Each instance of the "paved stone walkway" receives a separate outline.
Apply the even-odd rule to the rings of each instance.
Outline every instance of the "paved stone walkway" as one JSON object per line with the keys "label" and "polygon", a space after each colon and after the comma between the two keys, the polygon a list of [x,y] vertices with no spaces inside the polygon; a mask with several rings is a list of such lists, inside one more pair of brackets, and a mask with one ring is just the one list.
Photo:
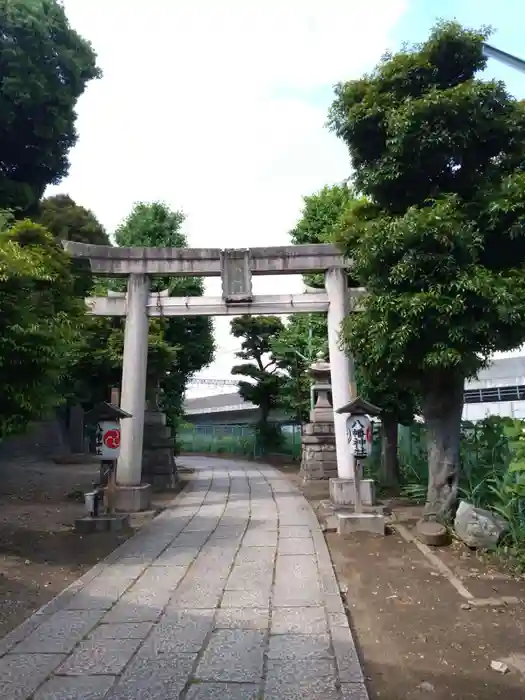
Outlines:
{"label": "paved stone walkway", "polygon": [[286,478],[271,467],[216,459],[194,458],[185,462],[198,467],[191,486],[148,526],[0,642],[0,699],[5,700],[242,700],[369,700],[322,531],[308,503]]}

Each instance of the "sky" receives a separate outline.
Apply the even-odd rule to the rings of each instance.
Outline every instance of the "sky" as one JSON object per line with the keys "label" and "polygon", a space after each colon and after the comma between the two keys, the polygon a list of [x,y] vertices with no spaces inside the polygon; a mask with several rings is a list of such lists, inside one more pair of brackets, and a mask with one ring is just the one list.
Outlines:
{"label": "sky", "polygon": [[[398,49],[403,42],[422,41],[437,18],[436,3],[425,0],[239,0],[63,0],[71,25],[93,44],[104,77],[91,83],[77,105],[79,141],[71,153],[69,175],[58,185],[48,189],[47,194],[67,193],[79,204],[91,209],[110,233],[138,201],[161,200],[187,214],[185,229],[190,247],[242,247],[288,244],[288,233],[301,214],[302,197],[350,176],[350,166],[346,146],[324,127],[336,82],[356,78],[373,67],[385,49]],[[489,23],[497,30],[491,42],[500,49],[521,55],[525,11],[513,0],[441,0],[438,14],[475,27]],[[228,378],[238,342],[229,336],[229,318],[216,318],[215,327],[217,353],[215,362],[201,373],[205,377]],[[254,293],[287,293],[301,291],[301,280],[291,276],[254,279]],[[525,76],[491,61],[486,75],[507,81],[510,92],[525,98]],[[219,279],[207,281],[207,294],[220,295]]]}

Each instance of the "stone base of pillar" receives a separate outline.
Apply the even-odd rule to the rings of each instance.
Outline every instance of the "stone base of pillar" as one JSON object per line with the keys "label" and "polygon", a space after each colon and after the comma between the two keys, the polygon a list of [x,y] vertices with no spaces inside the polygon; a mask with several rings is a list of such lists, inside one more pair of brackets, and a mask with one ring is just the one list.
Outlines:
{"label": "stone base of pillar", "polygon": [[137,486],[129,486],[117,485],[114,494],[115,511],[126,513],[133,513],[150,510],[151,508],[151,484],[142,484]]}
{"label": "stone base of pillar", "polygon": [[170,427],[166,425],[166,416],[159,408],[149,408],[145,413],[143,448],[142,478],[151,485],[154,490],[167,490],[175,488],[178,481],[178,477],[174,454],[174,443]]}
{"label": "stone base of pillar", "polygon": [[386,523],[384,515],[377,513],[358,513],[336,512],[337,524],[337,531],[339,535],[346,536],[359,532],[366,532],[383,536],[386,534]]}
{"label": "stone base of pillar", "polygon": [[333,421],[308,423],[303,428],[301,440],[302,446],[302,455],[300,472],[303,482],[318,480],[326,480],[337,476],[337,464],[334,427]]}
{"label": "stone base of pillar", "polygon": [[[355,505],[355,500],[354,479],[330,478],[329,483],[329,487],[330,499],[333,504],[338,507]],[[360,482],[360,492],[362,504],[371,506],[376,504],[375,482],[371,479],[362,479]]]}

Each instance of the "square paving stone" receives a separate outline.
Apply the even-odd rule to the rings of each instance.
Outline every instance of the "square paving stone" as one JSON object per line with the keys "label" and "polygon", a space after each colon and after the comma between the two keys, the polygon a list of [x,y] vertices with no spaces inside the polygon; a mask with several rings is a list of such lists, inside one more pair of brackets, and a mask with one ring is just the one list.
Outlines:
{"label": "square paving stone", "polygon": [[272,635],[287,634],[326,634],[328,630],[325,611],[323,607],[308,607],[304,608],[296,607],[290,608],[277,608],[273,611],[271,631]]}
{"label": "square paving stone", "polygon": [[281,539],[286,538],[304,538],[308,539],[311,538],[311,529],[307,526],[282,525],[279,529],[279,536]]}
{"label": "square paving stone", "polygon": [[255,589],[257,590],[236,590],[232,591],[228,590],[225,591],[221,602],[221,608],[266,608],[269,606],[270,594],[270,590]]}
{"label": "square paving stone", "polygon": [[214,610],[195,609],[195,610],[174,611],[164,614],[145,643],[145,647],[151,648],[157,653],[196,653],[200,651],[206,638],[213,628],[214,616]]}
{"label": "square paving stone", "polygon": [[331,630],[332,641],[341,682],[348,683],[364,683],[364,679],[360,662],[352,635],[348,626],[346,628],[333,626]]}
{"label": "square paving stone", "polygon": [[138,639],[111,639],[107,640],[86,641],[81,642],[70,657],[60,666],[57,673],[64,675],[117,675],[121,673],[140,645],[142,640]]}
{"label": "square paving stone", "polygon": [[277,543],[277,531],[270,531],[252,530],[247,532],[243,539],[242,543],[243,547],[275,547]]}
{"label": "square paving stone", "polygon": [[103,640],[126,639],[145,639],[153,627],[153,622],[139,622],[137,623],[127,623],[105,624],[101,624],[89,635],[88,640]]}
{"label": "square paving stone", "polygon": [[190,676],[196,656],[191,654],[154,656],[140,650],[105,700],[175,700],[183,690]]}
{"label": "square paving stone", "polygon": [[268,658],[277,660],[281,659],[318,658],[331,658],[333,655],[331,651],[330,639],[329,635],[312,635],[291,634],[287,635],[281,635],[271,636],[269,642]]}
{"label": "square paving stone", "polygon": [[263,632],[248,630],[217,630],[213,634],[205,651],[195,674],[196,678],[203,680],[245,683],[257,683],[262,679],[263,669],[263,658],[265,642],[265,636]]}
{"label": "square paving stone", "polygon": [[90,676],[68,677],[55,677],[48,680],[33,696],[33,700],[103,700],[116,679],[111,676]]}
{"label": "square paving stone", "polygon": [[281,660],[269,659],[267,666],[267,679],[272,680],[279,681],[286,684],[301,683],[312,679],[325,678],[335,680],[337,677],[336,672],[336,668],[334,660],[326,658],[311,658],[301,658]]}
{"label": "square paving stone", "polygon": [[190,689],[186,697],[189,700],[259,700],[259,686],[252,684],[209,683],[196,683]]}
{"label": "square paving stone", "polygon": [[325,678],[319,678],[306,681],[288,684],[276,679],[268,679],[265,686],[264,695],[264,700],[339,700],[339,695],[333,680]]}
{"label": "square paving stone", "polygon": [[269,562],[273,563],[275,557],[276,547],[248,547],[242,546],[239,550],[235,562],[237,564],[241,564],[251,562]]}
{"label": "square paving stone", "polygon": [[278,551],[279,555],[309,555],[313,556],[315,552],[312,538],[293,538],[280,538]]}
{"label": "square paving stone", "polygon": [[341,688],[342,700],[369,700],[369,696],[368,692],[364,683],[342,683]]}
{"label": "square paving stone", "polygon": [[200,550],[197,548],[171,547],[166,550],[156,559],[152,563],[153,567],[162,566],[187,567],[195,560],[198,555]]}
{"label": "square paving stone", "polygon": [[105,612],[101,610],[74,611],[63,610],[54,614],[39,626],[11,651],[15,653],[39,653],[50,654],[71,652],[78,642],[90,632],[101,619]]}
{"label": "square paving stone", "polygon": [[269,625],[269,612],[268,608],[222,608],[217,611],[215,619],[215,629],[241,629],[266,630]]}
{"label": "square paving stone", "polygon": [[65,656],[57,654],[9,654],[0,659],[0,699],[5,700],[24,700],[32,694],[38,687],[63,660]]}
{"label": "square paving stone", "polygon": [[323,604],[323,598],[318,577],[318,572],[316,558],[311,556],[291,555],[277,557],[274,593],[274,606],[279,607],[306,607],[319,606]]}

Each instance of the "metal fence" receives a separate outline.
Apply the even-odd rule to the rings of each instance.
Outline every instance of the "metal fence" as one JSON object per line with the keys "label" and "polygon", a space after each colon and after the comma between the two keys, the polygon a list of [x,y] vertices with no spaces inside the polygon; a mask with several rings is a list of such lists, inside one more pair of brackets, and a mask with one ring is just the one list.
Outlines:
{"label": "metal fence", "polygon": [[[249,425],[213,425],[197,424],[193,425],[185,424],[178,429],[177,437],[181,452],[198,453],[229,454],[256,458],[261,456],[265,453],[255,426]],[[298,424],[286,423],[273,424],[278,428],[280,436],[276,447],[270,450],[270,454],[287,457],[293,460],[300,460],[301,448],[301,428]]]}

